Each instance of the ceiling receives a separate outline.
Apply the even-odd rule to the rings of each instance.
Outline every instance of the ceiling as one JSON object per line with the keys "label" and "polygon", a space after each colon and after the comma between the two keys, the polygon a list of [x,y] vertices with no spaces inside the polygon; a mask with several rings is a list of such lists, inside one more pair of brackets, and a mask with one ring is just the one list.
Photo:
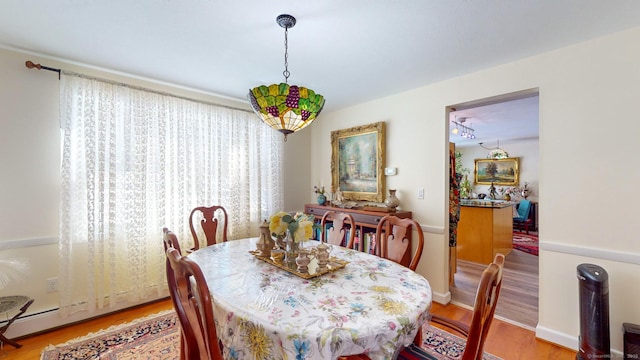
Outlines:
{"label": "ceiling", "polygon": [[[325,111],[336,110],[523,58],[640,25],[640,0],[473,0],[348,0],[297,1],[291,0],[258,1],[254,0],[3,0],[0,15],[0,46],[33,54],[156,80],[243,101],[250,87],[284,81],[284,30],[275,23],[277,15],[288,12],[299,20],[289,31],[289,83],[307,87],[326,97]],[[524,126],[518,122],[537,117],[537,101],[523,99],[504,108],[495,104],[481,109],[466,109],[464,115],[476,130],[475,144],[488,133],[493,138],[522,138],[537,136],[537,126]],[[530,128],[526,134],[515,130]]]}
{"label": "ceiling", "polygon": [[[458,134],[449,133],[449,140],[455,143],[457,147],[477,146],[479,142],[487,148],[496,148],[500,144],[506,144],[516,141],[539,138],[539,96],[535,94],[529,94],[524,97],[515,95],[507,100],[496,102],[489,102],[485,104],[462,107],[455,107],[450,113],[450,130],[458,127]],[[469,128],[473,129],[474,139],[462,137],[462,127],[454,125],[454,120]]]}

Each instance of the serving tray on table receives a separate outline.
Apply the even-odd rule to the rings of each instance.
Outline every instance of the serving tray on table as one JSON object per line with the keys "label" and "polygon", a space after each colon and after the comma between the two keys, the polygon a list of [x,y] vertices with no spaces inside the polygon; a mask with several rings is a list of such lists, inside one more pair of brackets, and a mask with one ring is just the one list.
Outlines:
{"label": "serving tray on table", "polygon": [[305,279],[311,279],[343,268],[350,262],[334,257],[330,257],[327,266],[324,268],[320,268],[317,264],[317,259],[311,259],[308,272],[299,272],[296,266],[289,267],[285,263],[275,262],[271,257],[263,256],[259,256],[259,251],[255,250],[248,251],[257,258],[281,269]]}

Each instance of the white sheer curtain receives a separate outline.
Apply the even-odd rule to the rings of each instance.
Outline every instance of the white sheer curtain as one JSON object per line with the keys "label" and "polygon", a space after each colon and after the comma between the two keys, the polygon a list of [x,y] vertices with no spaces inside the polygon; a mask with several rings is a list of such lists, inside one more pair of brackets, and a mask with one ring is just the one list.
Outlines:
{"label": "white sheer curtain", "polygon": [[61,81],[60,105],[63,146],[60,245],[60,309],[63,316],[79,311],[113,306],[122,301],[136,302],[161,295],[166,287],[162,238],[162,228],[167,227],[176,233],[185,248],[192,244],[187,221],[191,209],[197,206],[223,205],[230,216],[228,232],[230,239],[257,236],[259,223],[283,205],[281,164],[283,152],[282,136],[263,124],[251,113],[178,98],[173,96],[71,74],[63,74]]}

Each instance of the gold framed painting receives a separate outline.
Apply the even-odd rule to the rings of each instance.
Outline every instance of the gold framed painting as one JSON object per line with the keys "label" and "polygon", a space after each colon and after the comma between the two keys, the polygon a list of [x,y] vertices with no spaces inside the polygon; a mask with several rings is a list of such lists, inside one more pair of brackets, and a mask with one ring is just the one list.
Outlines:
{"label": "gold framed painting", "polygon": [[345,200],[358,200],[378,202],[383,202],[385,184],[383,171],[385,159],[385,122],[378,122],[372,124],[354,127],[347,129],[331,131],[332,155],[331,171],[332,175],[332,188],[334,192],[340,189]]}
{"label": "gold framed painting", "polygon": [[493,183],[494,185],[511,186],[517,186],[519,183],[519,158],[506,158],[502,159],[476,159],[474,173],[476,184],[485,185],[490,185]]}

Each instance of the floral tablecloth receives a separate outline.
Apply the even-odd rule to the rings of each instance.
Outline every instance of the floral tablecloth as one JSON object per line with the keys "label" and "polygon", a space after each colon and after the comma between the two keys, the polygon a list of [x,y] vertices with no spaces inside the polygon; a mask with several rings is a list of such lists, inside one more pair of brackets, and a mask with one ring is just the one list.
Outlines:
{"label": "floral tablecloth", "polygon": [[[373,255],[335,246],[331,255],[350,262],[343,269],[307,280],[285,271],[254,257],[247,251],[255,249],[256,238],[225,242],[197,250],[189,256],[201,266],[211,291],[218,335],[224,345],[224,359],[334,359],[343,355],[366,353],[372,359],[394,359],[403,347],[411,344],[421,325],[427,320],[432,298],[430,285],[425,278],[405,267]],[[305,246],[318,245],[316,241],[310,241]]]}

